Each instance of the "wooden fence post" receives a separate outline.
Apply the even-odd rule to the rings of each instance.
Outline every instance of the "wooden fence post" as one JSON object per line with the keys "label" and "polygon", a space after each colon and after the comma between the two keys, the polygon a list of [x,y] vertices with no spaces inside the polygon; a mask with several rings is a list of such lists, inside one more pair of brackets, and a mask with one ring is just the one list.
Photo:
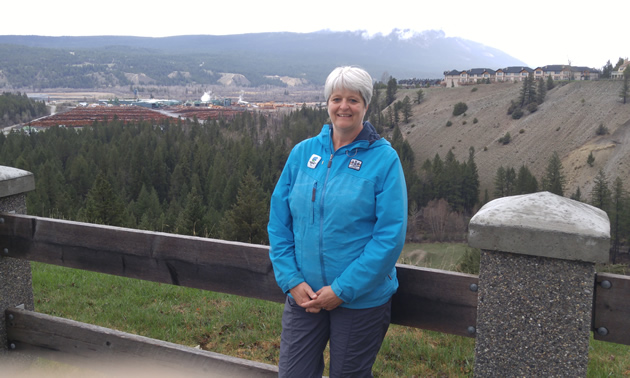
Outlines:
{"label": "wooden fence post", "polygon": [[482,249],[479,282],[474,373],[476,377],[522,376],[586,376],[595,279],[595,263],[607,263],[610,243],[610,224],[605,212],[589,205],[546,192],[501,198],[487,204],[471,219],[469,229],[469,246]]}
{"label": "wooden fence post", "polygon": [[[11,346],[7,339],[5,312],[7,308],[20,307],[29,310],[34,310],[31,269],[29,261],[11,258],[6,256],[9,252],[10,246],[4,245],[0,240],[0,357],[4,357]],[[2,213],[26,214],[26,206],[25,193],[34,190],[35,186],[33,174],[26,171],[0,165],[0,222],[3,222]]]}

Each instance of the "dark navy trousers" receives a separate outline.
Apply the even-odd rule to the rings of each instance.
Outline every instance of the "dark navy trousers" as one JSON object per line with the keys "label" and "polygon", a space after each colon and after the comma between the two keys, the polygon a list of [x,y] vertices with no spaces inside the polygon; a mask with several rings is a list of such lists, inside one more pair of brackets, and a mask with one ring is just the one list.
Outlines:
{"label": "dark navy trousers", "polygon": [[293,378],[322,377],[324,369],[324,350],[330,340],[330,363],[329,374],[330,378],[345,377],[372,377],[372,367],[390,323],[391,315],[391,298],[386,304],[372,308],[362,309],[351,309],[339,307],[331,311],[322,310],[318,313],[308,313],[287,295],[283,315],[279,367],[279,377]]}

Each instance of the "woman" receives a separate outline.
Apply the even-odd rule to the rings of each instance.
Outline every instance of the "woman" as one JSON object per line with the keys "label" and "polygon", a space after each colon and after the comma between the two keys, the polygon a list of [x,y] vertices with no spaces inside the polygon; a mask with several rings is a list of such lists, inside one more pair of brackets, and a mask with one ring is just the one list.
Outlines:
{"label": "woman", "polygon": [[321,377],[324,369],[323,351],[330,339],[330,376],[371,376],[371,369],[390,322],[391,298],[398,286],[395,265],[404,244],[407,214],[407,197],[405,181],[399,158],[389,142],[379,136],[371,123],[363,121],[372,95],[372,79],[365,70],[355,67],[338,67],[328,76],[324,88],[331,124],[326,124],[319,135],[301,142],[293,148],[272,196],[269,226],[270,256],[278,285],[288,294],[283,315],[279,368],[280,377]]}

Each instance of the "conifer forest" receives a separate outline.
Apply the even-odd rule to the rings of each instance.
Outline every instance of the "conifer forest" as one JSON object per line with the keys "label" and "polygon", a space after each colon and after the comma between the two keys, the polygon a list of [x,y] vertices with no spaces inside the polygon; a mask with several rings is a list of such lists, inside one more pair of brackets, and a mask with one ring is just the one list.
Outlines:
{"label": "conifer forest", "polygon": [[[11,132],[7,135],[0,133],[0,164],[30,171],[35,175],[36,189],[27,195],[28,211],[31,215],[260,244],[268,244],[266,229],[270,196],[290,151],[295,144],[318,133],[329,118],[326,109],[303,107],[287,112],[242,111],[232,118],[214,120],[182,119],[124,122],[115,118],[80,128],[51,127],[40,133]],[[488,191],[481,194],[474,149],[470,146],[468,160],[459,162],[450,150],[443,158],[439,154],[423,162],[415,162],[414,153],[397,126],[378,117],[370,117],[378,132],[390,141],[401,159],[408,189],[409,201],[408,241],[465,241],[468,220],[490,198]],[[628,237],[628,198],[622,182],[608,183],[606,177],[600,177],[596,192],[570,195],[574,199],[590,203],[607,211],[611,220],[613,251],[621,251]],[[496,174],[493,198],[547,190],[563,196],[562,166],[557,158],[550,160],[548,171],[540,184],[527,168],[501,167]],[[14,114],[31,110],[16,107]]]}

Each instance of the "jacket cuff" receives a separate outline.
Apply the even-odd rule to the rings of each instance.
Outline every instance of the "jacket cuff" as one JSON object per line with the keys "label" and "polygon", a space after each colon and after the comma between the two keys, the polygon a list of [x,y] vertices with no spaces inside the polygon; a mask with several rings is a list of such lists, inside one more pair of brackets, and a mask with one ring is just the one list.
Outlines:
{"label": "jacket cuff", "polygon": [[332,290],[338,298],[340,298],[344,303],[348,303],[350,301],[343,297],[343,291],[341,287],[339,285],[337,281],[337,279],[335,279],[331,285],[331,288]]}
{"label": "jacket cuff", "polygon": [[296,287],[297,286],[303,282],[305,282],[305,279],[300,275],[298,276],[296,276],[290,280],[287,284],[285,289],[283,289],[284,292],[288,294],[292,288]]}

